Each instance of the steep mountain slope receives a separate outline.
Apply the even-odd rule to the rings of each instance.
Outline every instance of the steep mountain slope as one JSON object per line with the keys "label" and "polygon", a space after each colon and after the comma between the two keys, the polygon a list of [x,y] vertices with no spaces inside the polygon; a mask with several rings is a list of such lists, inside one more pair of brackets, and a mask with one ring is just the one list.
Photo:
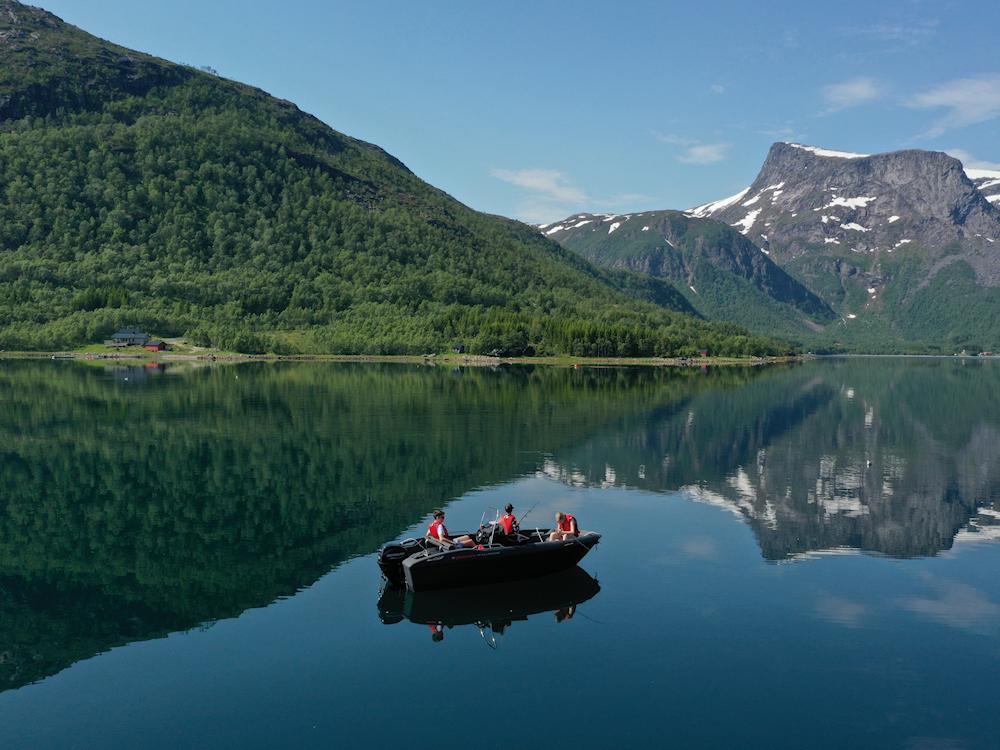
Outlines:
{"label": "steep mountain slope", "polygon": [[578,214],[540,228],[543,233],[599,266],[637,272],[673,282],[695,309],[708,318],[739,323],[755,330],[795,335],[818,327],[816,322],[829,322],[835,316],[826,304],[771,261],[763,251],[735,230],[718,221],[688,216],[678,211],[654,211],[635,214]]}
{"label": "steep mountain slope", "polygon": [[1000,312],[1000,212],[988,192],[1000,186],[1000,176],[971,170],[974,183],[959,161],[943,153],[912,150],[873,155],[848,153],[797,144],[775,143],[753,185],[737,195],[687,211],[691,217],[718,219],[737,229],[842,315],[841,324],[830,327],[826,335],[828,344],[858,349],[911,348],[930,345],[946,351],[955,348],[998,347],[1000,330],[993,324]]}
{"label": "steep mountain slope", "polygon": [[103,42],[41,10],[0,0],[0,348],[55,348],[101,339],[121,323],[138,323],[161,335],[186,334],[196,341],[245,351],[416,352],[439,350],[460,338],[474,351],[538,349],[581,354],[659,354],[688,352],[705,345],[722,354],[781,350],[734,327],[715,326],[664,309],[672,292],[651,282],[604,273],[520,223],[477,213],[423,182],[382,149],[339,133],[291,105],[252,88]]}

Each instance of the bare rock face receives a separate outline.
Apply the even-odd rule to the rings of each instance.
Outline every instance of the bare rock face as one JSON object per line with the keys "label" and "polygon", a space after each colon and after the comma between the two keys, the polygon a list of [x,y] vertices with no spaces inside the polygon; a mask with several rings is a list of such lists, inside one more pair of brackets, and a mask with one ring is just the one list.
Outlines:
{"label": "bare rock face", "polygon": [[99,40],[64,22],[50,12],[11,0],[0,0],[0,122],[30,116],[44,117],[62,109],[75,111],[99,108],[106,99],[144,94],[154,87],[178,84],[193,75],[188,69]]}
{"label": "bare rock face", "polygon": [[962,253],[976,272],[980,285],[1000,285],[1000,247],[990,247],[1000,239],[1000,210],[977,185],[988,185],[1000,194],[1000,175],[973,171],[974,182],[957,159],[940,152],[910,150],[871,155],[841,152],[789,143],[775,143],[755,181],[743,194],[690,210],[688,215],[715,218],[730,224],[767,251],[778,263],[787,263],[813,253],[849,258],[853,255],[880,256],[911,252],[919,248],[939,250],[960,242]]}

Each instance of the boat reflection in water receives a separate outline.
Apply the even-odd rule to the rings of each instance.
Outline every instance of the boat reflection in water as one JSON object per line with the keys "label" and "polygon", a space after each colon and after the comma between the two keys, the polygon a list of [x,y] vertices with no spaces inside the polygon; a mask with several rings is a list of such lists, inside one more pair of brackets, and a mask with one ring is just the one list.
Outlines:
{"label": "boat reflection in water", "polygon": [[379,616],[383,624],[394,624],[405,620],[430,628],[432,641],[444,640],[445,629],[463,625],[475,625],[488,645],[495,648],[498,644],[497,638],[515,621],[526,621],[530,616],[552,612],[559,623],[572,619],[579,605],[595,596],[600,590],[599,582],[577,565],[568,570],[540,578],[478,587],[469,587],[447,591],[412,592],[402,588],[385,586],[378,602]]}

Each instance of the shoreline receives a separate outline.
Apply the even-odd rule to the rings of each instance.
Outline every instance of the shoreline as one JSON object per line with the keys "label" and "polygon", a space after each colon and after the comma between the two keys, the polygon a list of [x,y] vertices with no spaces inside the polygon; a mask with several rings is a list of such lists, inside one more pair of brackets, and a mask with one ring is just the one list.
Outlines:
{"label": "shoreline", "polygon": [[68,360],[115,363],[142,362],[164,363],[177,362],[228,363],[251,362],[371,362],[413,364],[439,364],[449,366],[493,367],[511,365],[541,365],[559,367],[596,367],[653,366],[680,367],[721,366],[754,366],[805,361],[813,357],[806,355],[771,357],[672,357],[668,358],[648,357],[635,358],[550,356],[528,357],[493,357],[481,355],[434,354],[426,355],[285,355],[266,354],[258,355],[207,351],[195,353],[48,351],[44,352],[0,352],[0,359],[35,359]]}

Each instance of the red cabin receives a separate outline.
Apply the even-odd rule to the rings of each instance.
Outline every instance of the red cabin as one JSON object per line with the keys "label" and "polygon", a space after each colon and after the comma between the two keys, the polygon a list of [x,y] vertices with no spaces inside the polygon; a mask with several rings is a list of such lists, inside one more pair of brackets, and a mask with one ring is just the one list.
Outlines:
{"label": "red cabin", "polygon": [[167,346],[165,342],[158,340],[151,340],[142,346],[145,350],[157,352],[166,350]]}

